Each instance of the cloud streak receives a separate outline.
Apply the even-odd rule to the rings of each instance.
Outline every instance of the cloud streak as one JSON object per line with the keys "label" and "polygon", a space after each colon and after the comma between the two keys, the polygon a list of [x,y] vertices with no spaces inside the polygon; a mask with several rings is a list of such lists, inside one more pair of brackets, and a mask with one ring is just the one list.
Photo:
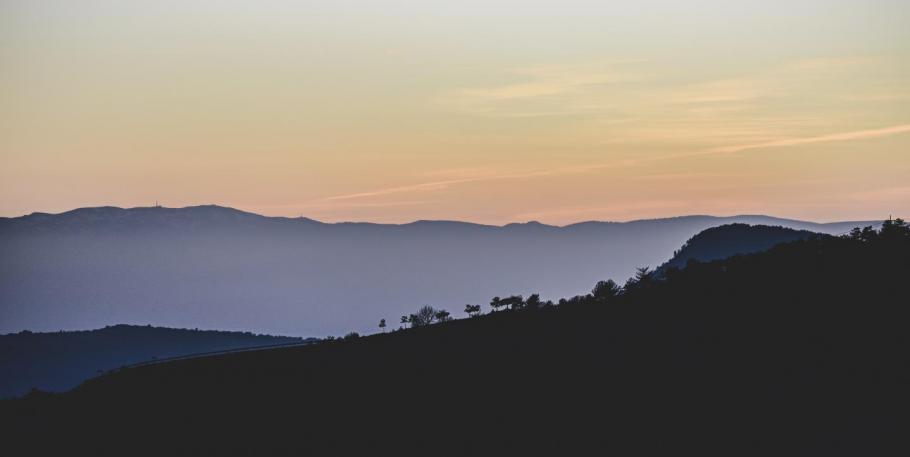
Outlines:
{"label": "cloud streak", "polygon": [[729,146],[711,149],[708,153],[732,153],[755,149],[760,149],[795,146],[809,144],[828,142],[847,141],[888,136],[910,132],[910,124],[905,124],[885,128],[855,131],[810,137],[784,139],[758,143]]}
{"label": "cloud streak", "polygon": [[511,173],[493,173],[470,177],[427,182],[410,185],[393,187],[363,192],[340,195],[323,198],[323,202],[341,201],[354,199],[375,197],[409,192],[435,190],[442,190],[458,184],[515,179],[525,179],[530,178],[583,173],[601,169],[629,166],[641,162],[641,160],[624,160],[614,162],[541,170]]}
{"label": "cloud streak", "polygon": [[606,169],[635,166],[649,163],[711,155],[730,154],[749,150],[787,147],[819,143],[858,140],[896,135],[910,132],[910,123],[890,127],[847,132],[808,137],[783,139],[757,143],[721,147],[692,153],[678,154],[584,165],[511,173],[490,173],[453,179],[426,182],[410,185],[392,187],[370,191],[326,197],[318,201],[325,202],[333,202],[421,191],[441,190],[461,184],[516,179],[522,179],[585,173]]}
{"label": "cloud streak", "polygon": [[517,118],[551,116],[565,116],[596,113],[603,110],[603,106],[587,102],[590,94],[621,83],[639,82],[652,78],[651,74],[643,72],[638,68],[643,61],[639,59],[568,65],[554,65],[514,69],[508,72],[514,81],[504,84],[458,89],[437,97],[436,102],[462,113],[490,117]]}
{"label": "cloud streak", "polygon": [[434,190],[441,190],[447,188],[452,185],[473,182],[483,181],[497,178],[494,176],[488,177],[477,177],[456,179],[428,182],[411,185],[393,187],[371,191],[333,196],[325,198],[321,200],[326,202],[339,201],[362,198],[366,198],[408,192]]}

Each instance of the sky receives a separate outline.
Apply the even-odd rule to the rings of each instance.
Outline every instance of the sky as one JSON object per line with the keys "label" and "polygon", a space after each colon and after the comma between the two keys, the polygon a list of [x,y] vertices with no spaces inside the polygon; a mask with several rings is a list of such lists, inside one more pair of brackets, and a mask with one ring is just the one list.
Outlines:
{"label": "sky", "polygon": [[421,219],[453,219],[495,224],[533,220],[559,225],[586,220],[623,220],[691,214],[764,214],[820,221],[877,219],[910,214],[910,4],[905,0],[675,1],[343,1],[202,1],[0,0],[0,217],[81,207],[221,204],[268,215],[305,216],[326,221],[406,222]]}

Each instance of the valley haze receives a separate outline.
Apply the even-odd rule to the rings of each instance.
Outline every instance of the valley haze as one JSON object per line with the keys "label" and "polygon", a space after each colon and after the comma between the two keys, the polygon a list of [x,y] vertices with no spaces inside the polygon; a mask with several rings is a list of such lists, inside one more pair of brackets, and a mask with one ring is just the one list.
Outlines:
{"label": "valley haze", "polygon": [[373,333],[380,318],[397,328],[398,317],[427,304],[459,314],[466,303],[486,305],[493,295],[540,293],[543,299],[556,299],[586,292],[600,279],[626,280],[637,267],[662,265],[692,236],[708,228],[734,223],[769,225],[829,234],[842,234],[853,228],[880,224],[876,220],[818,223],[756,215],[720,217],[699,215],[625,222],[583,222],[559,227],[532,222],[495,226],[452,221],[418,221],[406,224],[326,223],[306,218],[268,217],[221,206],[209,205],[182,208],[144,207],[123,209],[114,207],[81,208],[58,214],[37,213],[15,218],[0,218],[0,332],[88,329],[124,323],[186,328],[206,328],[304,336],[340,335],[350,331]]}

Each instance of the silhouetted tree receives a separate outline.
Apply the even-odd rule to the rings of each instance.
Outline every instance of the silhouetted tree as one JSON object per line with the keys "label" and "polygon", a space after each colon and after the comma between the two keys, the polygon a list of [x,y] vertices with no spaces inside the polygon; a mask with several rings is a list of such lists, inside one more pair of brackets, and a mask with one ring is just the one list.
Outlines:
{"label": "silhouetted tree", "polygon": [[617,297],[621,292],[621,288],[612,279],[604,281],[599,281],[592,290],[591,294],[596,302],[605,303],[610,301]]}
{"label": "silhouetted tree", "polygon": [[466,304],[465,307],[465,313],[469,315],[471,317],[476,317],[480,314],[481,310],[481,306],[480,305],[476,305]]}
{"label": "silhouetted tree", "polygon": [[417,313],[410,315],[410,321],[411,327],[417,327],[429,325],[435,322],[437,310],[431,306],[425,305],[418,310]]}
{"label": "silhouetted tree", "polygon": [[383,319],[381,319],[378,326],[383,331],[381,332],[385,333],[386,324],[386,321],[383,317]]}
{"label": "silhouetted tree", "polygon": [[647,280],[650,276],[650,271],[649,267],[641,267],[636,269],[636,272],[635,277],[638,282],[641,282]]}
{"label": "silhouetted tree", "polygon": [[445,310],[440,310],[436,311],[435,316],[436,321],[441,322],[446,322],[452,320],[452,319],[449,312]]}
{"label": "silhouetted tree", "polygon": [[879,235],[883,240],[892,241],[910,236],[910,228],[904,220],[900,218],[892,220],[890,218],[883,222]]}
{"label": "silhouetted tree", "polygon": [[493,297],[490,303],[491,308],[494,312],[500,310],[498,309],[506,305],[500,298],[501,297],[495,296],[497,297]]}
{"label": "silhouetted tree", "polygon": [[410,320],[410,317],[406,315],[402,315],[400,319],[400,323],[402,324],[402,328],[403,327],[408,324],[409,324]]}
{"label": "silhouetted tree", "polygon": [[627,280],[625,285],[623,286],[623,290],[631,290],[646,287],[652,282],[652,276],[649,267],[641,267],[636,269],[635,275]]}
{"label": "silhouetted tree", "polygon": [[540,308],[542,304],[539,294],[535,293],[527,298],[524,302],[524,308],[530,310],[536,310]]}
{"label": "silhouetted tree", "polygon": [[513,310],[520,310],[524,305],[524,300],[522,295],[513,295],[508,297],[501,300],[502,306],[509,306]]}

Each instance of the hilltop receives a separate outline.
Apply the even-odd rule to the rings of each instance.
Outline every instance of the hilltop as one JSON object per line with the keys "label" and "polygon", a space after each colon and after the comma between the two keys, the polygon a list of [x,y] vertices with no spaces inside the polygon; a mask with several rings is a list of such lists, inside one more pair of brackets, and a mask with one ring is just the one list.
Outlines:
{"label": "hilltop", "polygon": [[818,233],[806,230],[798,230],[777,226],[753,225],[737,223],[706,229],[690,239],[678,250],[674,252],[673,257],[657,269],[662,272],[669,268],[683,268],[690,260],[701,261],[707,261],[727,258],[739,254],[747,254],[766,250],[778,244],[811,238],[818,235]]}

